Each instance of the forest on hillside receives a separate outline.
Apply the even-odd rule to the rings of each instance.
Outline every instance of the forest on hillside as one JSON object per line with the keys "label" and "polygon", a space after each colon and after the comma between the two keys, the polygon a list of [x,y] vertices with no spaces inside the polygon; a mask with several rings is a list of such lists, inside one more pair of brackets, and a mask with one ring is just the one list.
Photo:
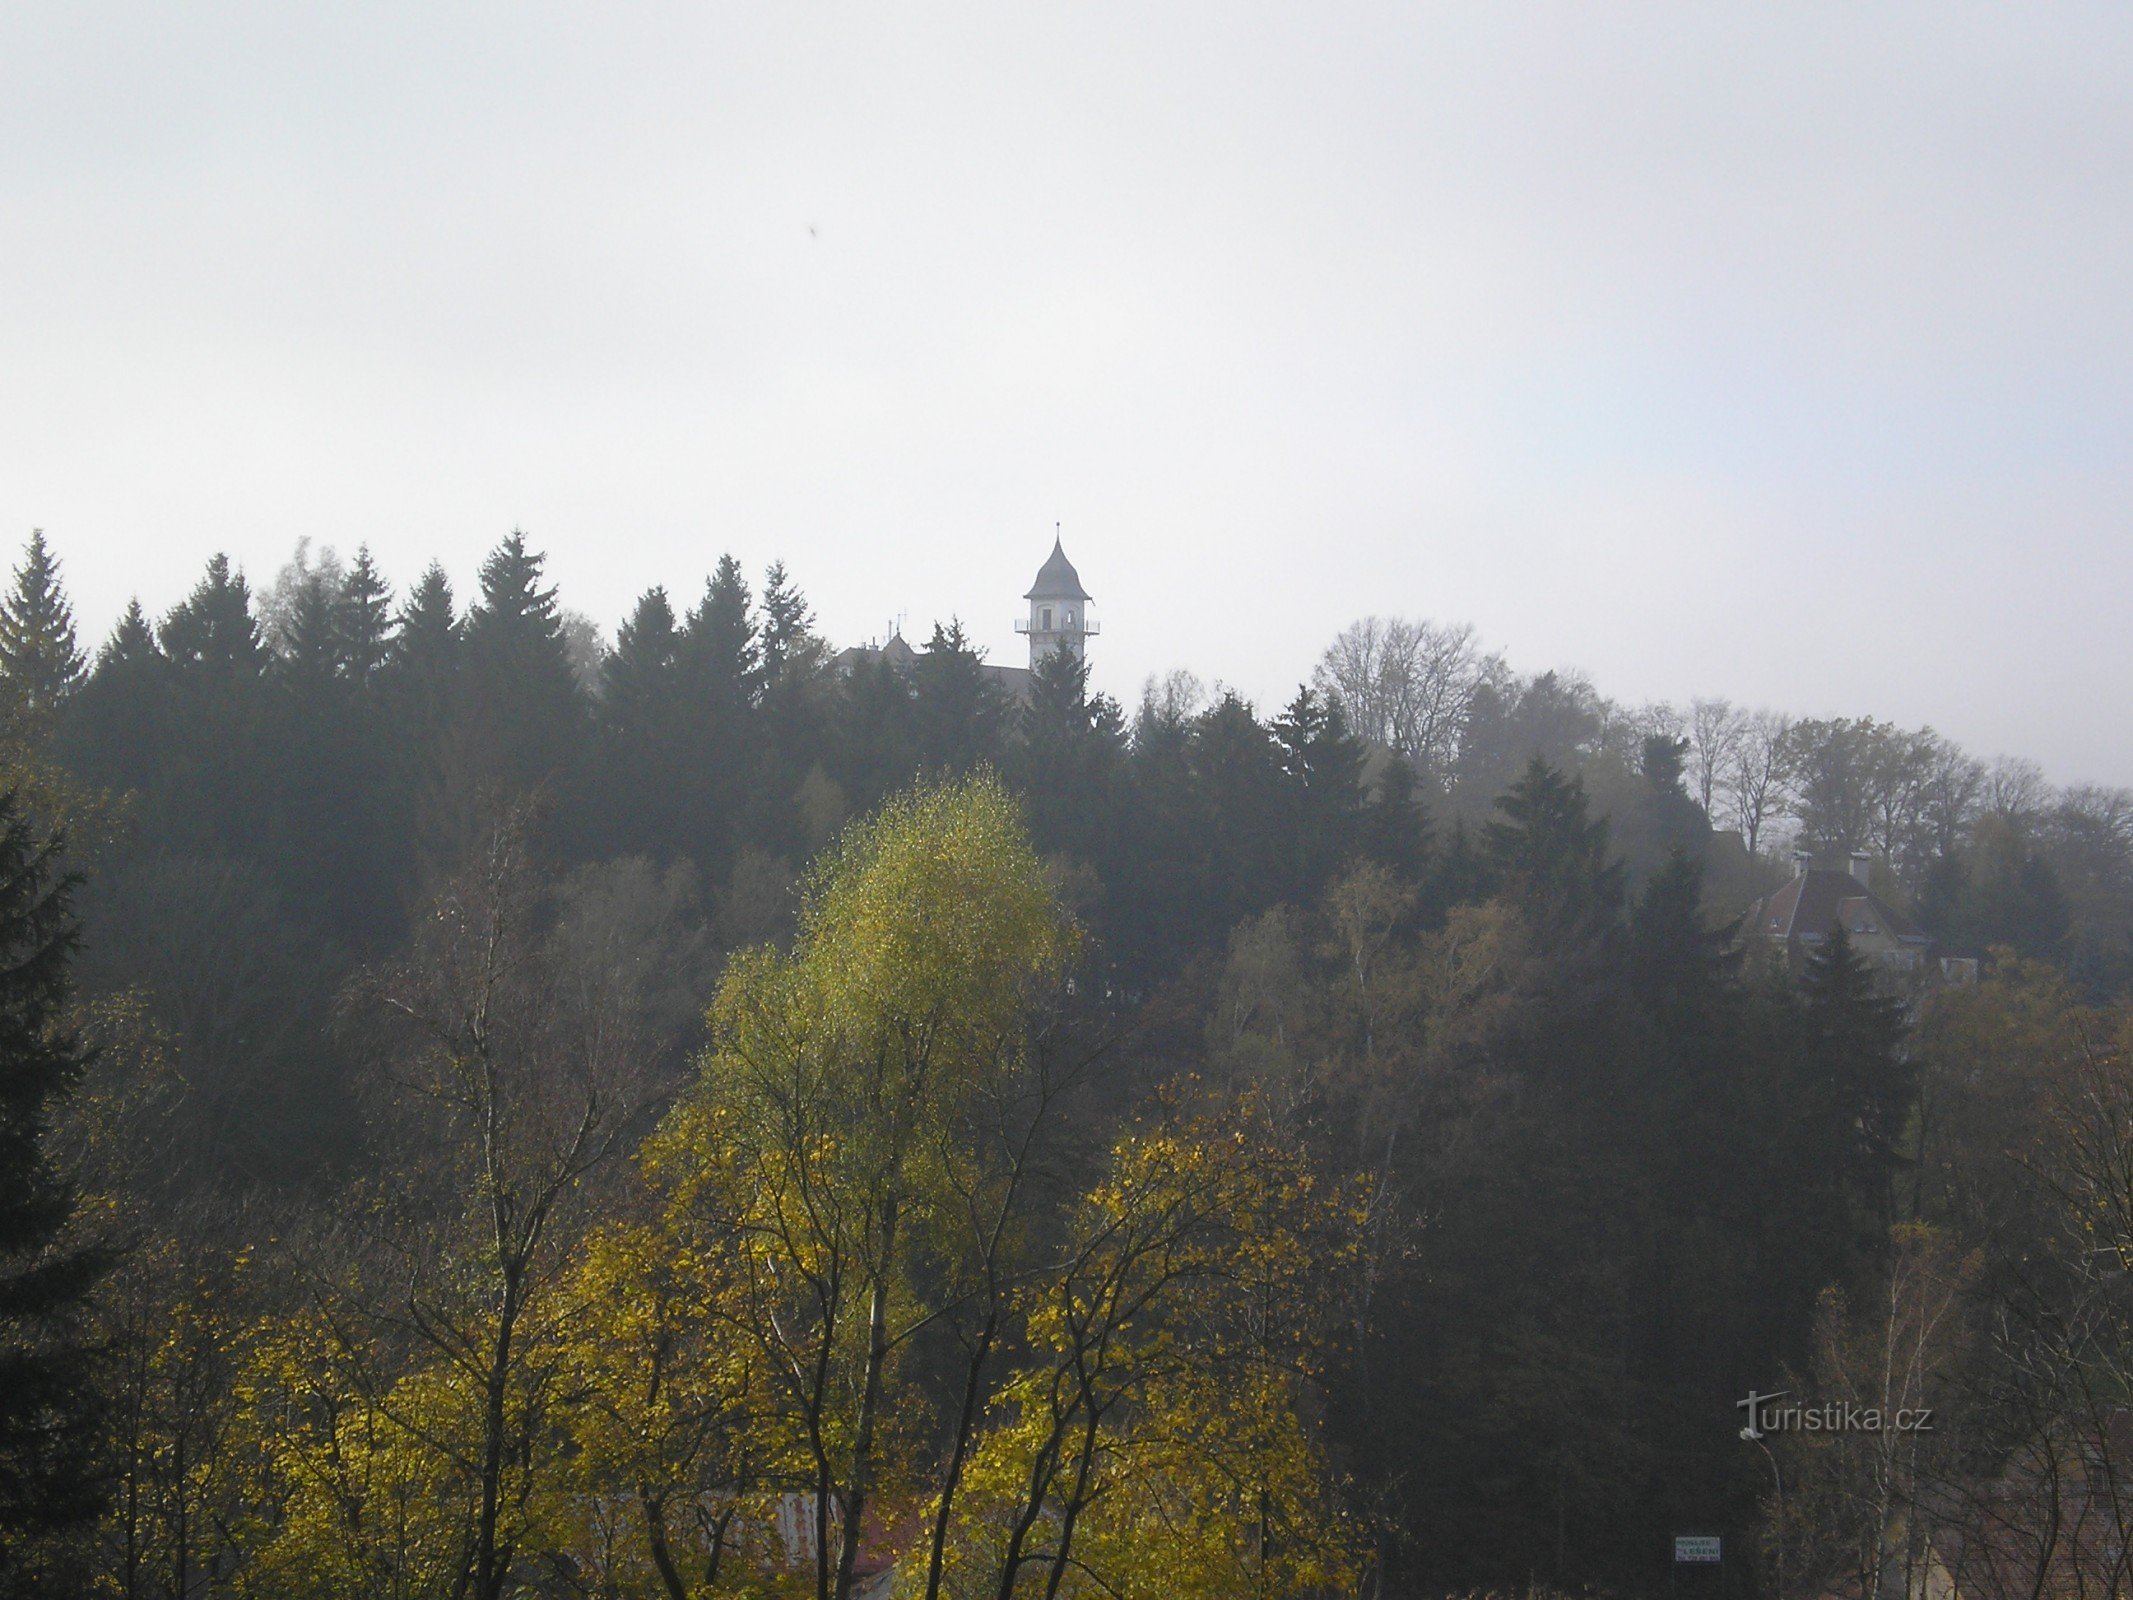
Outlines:
{"label": "forest on hillside", "polygon": [[[1722,1534],[1732,1594],[1903,1594],[1936,1570],[1983,1597],[2122,1593],[2133,1517],[2133,791],[2055,785],[2022,760],[1979,761],[1934,731],[1729,706],[1620,706],[1572,673],[1519,674],[1461,625],[1369,617],[1343,632],[1278,711],[1173,673],[1122,707],[1062,652],[1013,700],[951,620],[909,666],[836,670],[795,574],[722,560],[695,596],[649,590],[611,636],[562,606],[530,541],[514,532],[461,597],[437,565],[400,587],[370,561],[305,550],[259,591],[223,557],[159,614],[136,602],[100,645],[78,640],[55,553],[34,537],[0,612],[0,1372],[0,1587],[40,1595],[719,1597],[1653,1594],[1678,1533]],[[1798,853],[1841,865],[1863,851],[1877,897],[1982,969],[1975,984],[1893,986],[1843,937],[1789,965],[1738,926]],[[1933,1425],[1744,1437],[1741,1396],[1780,1391]]]}

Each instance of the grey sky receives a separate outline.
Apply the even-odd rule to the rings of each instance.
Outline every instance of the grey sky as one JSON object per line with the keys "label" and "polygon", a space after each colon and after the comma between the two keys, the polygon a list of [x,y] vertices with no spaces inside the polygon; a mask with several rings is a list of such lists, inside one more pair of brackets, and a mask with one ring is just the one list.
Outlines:
{"label": "grey sky", "polygon": [[1096,680],[1129,700],[1143,674],[1180,665],[1278,703],[1340,625],[1373,610],[1472,621],[1522,669],[1573,664],[1624,700],[1717,693],[1803,712],[1929,721],[1979,752],[2034,755],[2060,780],[2133,780],[2133,8],[2093,6],[990,6],[92,5],[11,0],[0,29],[0,537],[48,529],[88,628],[100,637],[130,593],[164,609],[221,547],[265,580],[301,534],[348,551],[365,539],[398,582],[440,556],[465,592],[481,553],[517,523],[548,551],[566,600],[609,626],[649,583],[691,600],[718,552],[789,563],[839,643],[958,612],[997,659],[1020,659],[1008,624],[1058,522],[1097,604]]}

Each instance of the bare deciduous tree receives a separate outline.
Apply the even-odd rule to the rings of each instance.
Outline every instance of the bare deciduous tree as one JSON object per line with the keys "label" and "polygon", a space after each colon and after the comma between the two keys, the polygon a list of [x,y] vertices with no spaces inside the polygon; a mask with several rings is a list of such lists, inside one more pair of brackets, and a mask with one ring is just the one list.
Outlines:
{"label": "bare deciduous tree", "polygon": [[1476,688],[1505,674],[1501,657],[1481,650],[1473,626],[1371,616],[1350,625],[1330,645],[1313,673],[1315,686],[1338,699],[1352,729],[1362,738],[1397,750],[1442,782],[1451,769]]}
{"label": "bare deciduous tree", "polygon": [[1847,1426],[1825,1434],[1786,1434],[1779,1454],[1791,1462],[1789,1502],[1778,1527],[1788,1564],[1863,1596],[1926,1594],[1925,1573],[1935,1557],[1928,1538],[1930,1513],[1947,1467],[1948,1429],[1934,1426],[1963,1344],[1962,1307],[1965,1284],[1975,1267],[1947,1237],[1916,1225],[1902,1225],[1893,1234],[1885,1270],[1854,1306],[1836,1289],[1825,1291],[1816,1323],[1813,1396],[1802,1408],[1843,1408]]}
{"label": "bare deciduous tree", "polygon": [[1925,774],[1922,819],[1924,849],[1934,857],[1951,854],[1976,818],[1979,798],[1987,779],[1986,768],[1952,741],[1935,735]]}
{"label": "bare deciduous tree", "polygon": [[1751,714],[1724,698],[1698,698],[1692,702],[1686,728],[1689,745],[1689,779],[1705,813],[1715,819],[1719,814],[1716,806],[1749,729]]}
{"label": "bare deciduous tree", "polygon": [[2028,759],[2002,756],[1994,760],[1983,778],[1981,800],[1984,809],[2018,824],[2032,818],[2049,804],[2051,790],[2040,767]]}
{"label": "bare deciduous tree", "polygon": [[1792,720],[1784,714],[1760,709],[1745,718],[1739,738],[1723,776],[1723,791],[1750,855],[1759,851],[1766,826],[1784,810]]}
{"label": "bare deciduous tree", "polygon": [[[546,1387],[561,1358],[563,1319],[548,1292],[561,1273],[587,1179],[632,1128],[651,1090],[641,1029],[642,975],[595,939],[553,936],[541,884],[528,861],[529,816],[512,808],[493,824],[473,859],[419,921],[408,957],[359,981],[355,994],[361,1009],[383,1020],[373,1098],[381,1147],[394,1153],[394,1204],[366,1208],[370,1236],[352,1243],[368,1283],[339,1323],[364,1343],[365,1363],[399,1345],[443,1363],[475,1414],[450,1430],[410,1417],[407,1431],[439,1441],[468,1492],[471,1516],[459,1589],[481,1600],[508,1593],[518,1552],[514,1521],[531,1496]],[[568,957],[586,942],[597,959],[573,964]],[[389,1381],[373,1388],[381,1410],[391,1405]]]}

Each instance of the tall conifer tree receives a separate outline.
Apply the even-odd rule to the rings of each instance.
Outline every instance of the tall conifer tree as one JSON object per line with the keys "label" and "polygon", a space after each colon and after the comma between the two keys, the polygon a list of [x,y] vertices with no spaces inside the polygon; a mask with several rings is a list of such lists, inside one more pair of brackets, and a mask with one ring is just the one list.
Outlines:
{"label": "tall conifer tree", "polygon": [[615,648],[602,663],[601,717],[611,733],[626,740],[662,732],[676,697],[680,635],[664,587],[655,587],[644,594],[617,632]]}
{"label": "tall conifer tree", "polygon": [[303,697],[321,696],[347,682],[345,643],[336,598],[328,584],[315,574],[304,580],[291,601],[276,672]]}
{"label": "tall conifer tree", "polygon": [[1909,1022],[1903,1001],[1878,989],[1872,966],[1853,947],[1840,918],[1828,942],[1810,955],[1800,978],[1807,1035],[1800,1105],[1822,1128],[1831,1165],[1848,1176],[1877,1219],[1885,1225],[1893,1216],[1893,1183],[1902,1159],[1898,1146],[1916,1093],[1916,1069],[1904,1051]]}
{"label": "tall conifer tree", "polygon": [[1411,883],[1419,883],[1429,868],[1434,841],[1434,827],[1419,798],[1417,773],[1407,757],[1387,751],[1363,814],[1359,833],[1363,853],[1387,866]]}
{"label": "tall conifer tree", "polygon": [[57,870],[58,841],[37,838],[14,793],[0,794],[0,1585],[37,1593],[28,1540],[93,1516],[101,1499],[94,1456],[93,1365],[80,1325],[88,1294],[106,1264],[101,1252],[67,1241],[77,1197],[47,1147],[53,1115],[87,1064],[87,1052],[65,1028],[68,968],[79,937],[69,903],[76,879]]}
{"label": "tall conifer tree", "polygon": [[226,554],[217,553],[210,561],[203,577],[191,593],[165,620],[159,639],[164,652],[185,679],[200,677],[223,681],[256,677],[264,668],[267,653],[251,605],[251,591],[241,571],[234,570]]}
{"label": "tall conifer tree", "polygon": [[346,671],[355,683],[366,688],[374,682],[389,656],[393,634],[390,588],[377,568],[367,545],[360,546],[344,581],[338,603],[338,622]]}
{"label": "tall conifer tree", "polygon": [[1019,709],[1019,734],[1007,767],[1027,796],[1032,830],[1041,846],[1096,865],[1114,841],[1124,752],[1123,719],[1113,699],[1088,693],[1088,668],[1084,657],[1062,648],[1042,657],[1031,672],[1028,702]]}
{"label": "tall conifer tree", "polygon": [[760,606],[760,668],[767,688],[777,686],[791,667],[805,664],[812,643],[813,614],[803,594],[791,580],[783,562],[774,562],[766,571]]}
{"label": "tall conifer tree", "polygon": [[602,661],[602,689],[599,701],[600,757],[592,779],[598,823],[613,833],[608,847],[617,852],[644,853],[663,858],[685,847],[680,837],[684,810],[680,774],[686,727],[678,652],[681,641],[674,614],[663,587],[647,590],[617,631],[615,649]]}
{"label": "tall conifer tree", "polygon": [[61,706],[86,681],[87,665],[77,639],[72,611],[61,587],[57,562],[52,558],[41,530],[34,530],[22,563],[15,571],[13,588],[0,606],[0,675],[14,692],[17,708],[39,727],[48,729]]}
{"label": "tall conifer tree", "polygon": [[1303,685],[1272,726],[1286,776],[1293,834],[1294,893],[1298,899],[1313,899],[1339,866],[1357,851],[1361,839],[1363,749],[1349,733],[1338,700]]}
{"label": "tall conifer tree", "polygon": [[439,718],[448,702],[462,662],[463,624],[457,616],[451,584],[441,565],[431,564],[410,594],[398,617],[382,670],[410,711],[418,707],[429,720]]}
{"label": "tall conifer tree", "polygon": [[152,827],[188,848],[247,857],[272,831],[270,765],[262,750],[270,706],[265,679],[271,657],[253,609],[251,588],[226,555],[217,554],[187,599],[170,612],[159,633],[168,666],[168,724],[159,771],[150,787],[156,798],[148,813]]}
{"label": "tall conifer tree", "polygon": [[1501,885],[1520,902],[1542,943],[1558,950],[1595,939],[1617,923],[1623,905],[1623,873],[1620,863],[1610,859],[1608,820],[1592,816],[1581,779],[1566,776],[1537,756],[1497,803],[1498,815],[1484,827],[1483,847]]}
{"label": "tall conifer tree", "polygon": [[80,694],[69,701],[57,740],[64,760],[85,778],[117,792],[142,787],[157,769],[162,745],[168,664],[156,642],[154,632],[138,599],[133,599],[97,656],[96,663]]}
{"label": "tall conifer tree", "polygon": [[706,715],[731,722],[753,702],[761,663],[751,612],[751,592],[738,561],[730,554],[722,555],[698,605],[690,611],[678,650],[689,694]]}
{"label": "tall conifer tree", "polygon": [[480,574],[481,597],[468,616],[465,636],[470,693],[464,736],[481,780],[516,788],[542,783],[561,774],[580,754],[587,707],[570,658],[553,586],[542,584],[544,557],[528,548],[524,534],[516,529],[484,562]]}
{"label": "tall conifer tree", "polygon": [[981,654],[973,647],[956,619],[945,625],[936,624],[926,648],[913,665],[912,678],[920,760],[924,769],[939,773],[962,773],[999,758],[1004,742],[1009,709],[1006,695],[984,671]]}

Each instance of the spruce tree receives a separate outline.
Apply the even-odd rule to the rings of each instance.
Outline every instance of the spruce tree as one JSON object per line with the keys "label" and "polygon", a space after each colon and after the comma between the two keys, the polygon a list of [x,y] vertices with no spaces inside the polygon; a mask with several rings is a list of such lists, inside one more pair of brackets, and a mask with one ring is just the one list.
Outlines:
{"label": "spruce tree", "polygon": [[676,848],[713,875],[722,875],[737,845],[761,763],[755,716],[759,678],[759,658],[749,587],[737,558],[722,555],[699,603],[689,613],[676,644],[682,728],[674,750],[678,815]]}
{"label": "spruce tree", "polygon": [[1660,1017],[1678,1019],[1692,1029],[1732,981],[1741,963],[1741,954],[1728,928],[1707,928],[1702,914],[1703,872],[1693,857],[1677,848],[1639,894],[1630,917],[1630,990],[1641,1004]]}
{"label": "spruce tree", "polygon": [[371,743],[377,729],[367,716],[349,661],[340,586],[322,572],[306,574],[287,601],[273,673],[270,746],[278,757],[267,776],[274,796],[266,843],[276,883],[290,912],[346,943],[359,945],[382,933],[389,918],[392,874],[385,861],[383,784]]}
{"label": "spruce tree", "polygon": [[167,616],[159,636],[168,661],[169,719],[159,768],[150,787],[155,798],[148,810],[149,825],[173,842],[191,848],[246,857],[271,830],[273,760],[266,753],[270,725],[266,672],[271,658],[253,610],[250,586],[224,555],[217,554],[188,598]]}
{"label": "spruce tree", "polygon": [[1227,692],[1214,706],[1195,719],[1186,751],[1188,795],[1170,820],[1183,829],[1174,846],[1188,864],[1190,885],[1181,908],[1193,921],[1192,939],[1211,940],[1246,917],[1260,913],[1289,893],[1281,844],[1288,821],[1281,749],[1269,729],[1258,721],[1249,702]]}
{"label": "spruce tree", "polygon": [[52,1159],[48,1141],[54,1114],[83,1071],[89,1053],[64,1027],[70,962],[79,939],[69,900],[78,880],[57,870],[58,840],[38,838],[13,791],[0,795],[0,1582],[34,1592],[28,1541],[87,1519],[98,1510],[92,1357],[80,1327],[88,1295],[106,1264],[103,1254],[67,1239],[77,1196]]}
{"label": "spruce tree", "polygon": [[1707,1158],[1745,1133],[1740,1105],[1741,997],[1738,982],[1743,957],[1731,926],[1708,927],[1702,912],[1703,872],[1694,859],[1676,849],[1638,896],[1629,916],[1626,1000],[1628,1091],[1625,1100],[1634,1138],[1650,1147],[1641,1165],[1659,1183],[1662,1205],[1682,1213],[1696,1210],[1700,1196],[1728,1175]]}
{"label": "spruce tree", "polygon": [[368,688],[375,680],[389,656],[393,635],[390,588],[377,568],[366,544],[359,547],[353,564],[347,573],[339,595],[337,620],[345,671],[357,685]]}
{"label": "spruce tree", "polygon": [[325,694],[348,678],[345,645],[336,597],[326,582],[314,574],[301,583],[290,604],[275,674],[296,689],[300,698]]}
{"label": "spruce tree", "polygon": [[738,561],[729,554],[722,556],[699,604],[690,611],[678,652],[690,696],[704,712],[727,726],[752,704],[759,679],[760,657],[751,611],[751,593]]}
{"label": "spruce tree", "polygon": [[1666,852],[1678,849],[1700,857],[1710,836],[1709,816],[1687,791],[1685,771],[1689,740],[1661,734],[1645,738],[1641,748],[1640,770],[1647,792],[1641,799],[1639,822],[1656,850]]}
{"label": "spruce tree", "polygon": [[1449,832],[1431,857],[1422,902],[1426,921],[1437,922],[1453,907],[1485,901],[1496,888],[1497,873],[1475,833],[1461,816],[1454,815]]}
{"label": "spruce tree", "polygon": [[421,731],[433,731],[450,699],[462,663],[464,636],[449,579],[440,565],[432,563],[412,591],[398,617],[382,671],[402,705],[402,715],[418,717],[425,725]]}
{"label": "spruce tree", "polygon": [[385,832],[407,856],[396,889],[409,890],[425,869],[440,869],[455,862],[464,841],[459,825],[467,809],[464,793],[467,765],[453,738],[464,694],[466,654],[464,621],[459,618],[451,585],[441,565],[432,562],[402,602],[378,679],[380,763],[384,770],[381,805]]}
{"label": "spruce tree", "polygon": [[596,824],[608,834],[607,849],[664,858],[680,848],[678,821],[685,815],[680,776],[680,756],[686,733],[677,653],[681,637],[664,588],[647,590],[617,631],[615,649],[603,660],[599,714],[600,756],[592,775]]}
{"label": "spruce tree", "polygon": [[766,687],[776,687],[792,667],[806,663],[813,641],[813,614],[803,594],[791,580],[782,562],[775,562],[767,569],[760,604],[760,670]]}
{"label": "spruce tree", "polygon": [[34,530],[21,565],[15,571],[13,588],[0,607],[0,676],[12,691],[16,708],[38,728],[49,729],[61,706],[85,681],[88,667],[78,644],[72,612],[59,581],[58,563],[51,557],[41,530]]}
{"label": "spruce tree", "polygon": [[[780,561],[767,568],[760,605],[758,635],[761,726],[766,749],[761,800],[769,803],[771,815],[781,823],[791,817],[790,796],[807,771],[822,759],[830,701],[825,675],[827,652],[822,640],[813,632],[814,616],[803,594]],[[807,843],[779,828],[790,845],[804,848]]]}
{"label": "spruce tree", "polygon": [[1009,754],[1008,770],[1026,797],[1032,831],[1040,846],[1094,864],[1108,854],[1116,836],[1116,807],[1124,750],[1123,719],[1114,700],[1089,693],[1087,661],[1070,649],[1056,649],[1041,657],[1031,672],[1028,700],[1018,711],[1019,736]]}
{"label": "spruce tree", "polygon": [[206,572],[187,599],[171,612],[161,628],[160,646],[183,678],[205,677],[220,681],[256,677],[264,668],[267,654],[251,605],[251,591],[242,573],[233,569],[227,555],[219,553],[210,559]]}
{"label": "spruce tree", "polygon": [[616,633],[616,646],[602,664],[601,719],[611,733],[626,739],[660,732],[674,700],[677,683],[679,635],[674,614],[663,587],[655,587],[644,594]]}
{"label": "spruce tree", "polygon": [[833,708],[828,738],[832,773],[856,809],[871,809],[890,793],[908,783],[916,770],[915,706],[910,678],[887,660],[859,660],[843,682]]}
{"label": "spruce tree", "polygon": [[484,562],[480,572],[481,597],[468,616],[465,637],[470,693],[465,735],[479,780],[514,789],[539,784],[559,774],[580,756],[587,706],[570,658],[554,587],[542,585],[544,557],[528,548],[524,534],[516,529]]}
{"label": "spruce tree", "polygon": [[1033,746],[1058,745],[1088,730],[1088,667],[1085,659],[1070,649],[1056,649],[1041,657],[1031,670],[1028,700],[1020,709],[1019,721],[1024,743]]}
{"label": "spruce tree", "polygon": [[142,671],[157,669],[166,663],[139,599],[134,597],[129,603],[110,639],[99,653],[97,671],[113,666]]}
{"label": "spruce tree", "polygon": [[1542,946],[1559,951],[1596,940],[1616,923],[1623,903],[1623,872],[1620,863],[1609,858],[1609,825],[1604,817],[1592,817],[1583,785],[1535,756],[1521,776],[1496,802],[1498,813],[1484,828],[1483,849],[1501,886],[1519,902]]}
{"label": "spruce tree", "polygon": [[1418,777],[1409,758],[1387,750],[1361,820],[1359,836],[1362,853],[1388,867],[1412,884],[1422,881],[1431,861],[1434,833],[1431,819],[1418,798]]}
{"label": "spruce tree", "polygon": [[71,699],[61,720],[57,744],[63,760],[86,780],[116,792],[142,788],[158,769],[166,711],[168,662],[162,655],[141,604],[137,598],[129,603],[111,637],[99,650],[96,663],[79,695]]}
{"label": "spruce tree", "polygon": [[1878,1220],[1885,1225],[1893,1216],[1893,1182],[1903,1159],[1898,1146],[1916,1094],[1916,1071],[1905,1051],[1909,1020],[1904,1002],[1878,988],[1871,964],[1854,949],[1840,920],[1827,943],[1810,954],[1800,978],[1806,1036],[1801,1105],[1818,1129],[1831,1169],[1845,1174]]}
{"label": "spruce tree", "polygon": [[1362,788],[1363,748],[1349,733],[1338,700],[1303,685],[1272,726],[1291,800],[1295,880],[1291,890],[1299,900],[1313,899],[1337,868],[1358,850],[1364,796]]}
{"label": "spruce tree", "polygon": [[945,625],[936,623],[926,648],[912,665],[912,682],[921,767],[935,773],[965,773],[984,763],[997,762],[1003,750],[1010,706],[1006,693],[984,670],[981,654],[969,641],[956,618]]}
{"label": "spruce tree", "polygon": [[567,664],[555,587],[542,585],[545,557],[529,549],[523,532],[515,529],[483,562],[479,575],[481,597],[467,617],[468,646],[479,654],[510,659],[522,665],[540,667],[544,657]]}

